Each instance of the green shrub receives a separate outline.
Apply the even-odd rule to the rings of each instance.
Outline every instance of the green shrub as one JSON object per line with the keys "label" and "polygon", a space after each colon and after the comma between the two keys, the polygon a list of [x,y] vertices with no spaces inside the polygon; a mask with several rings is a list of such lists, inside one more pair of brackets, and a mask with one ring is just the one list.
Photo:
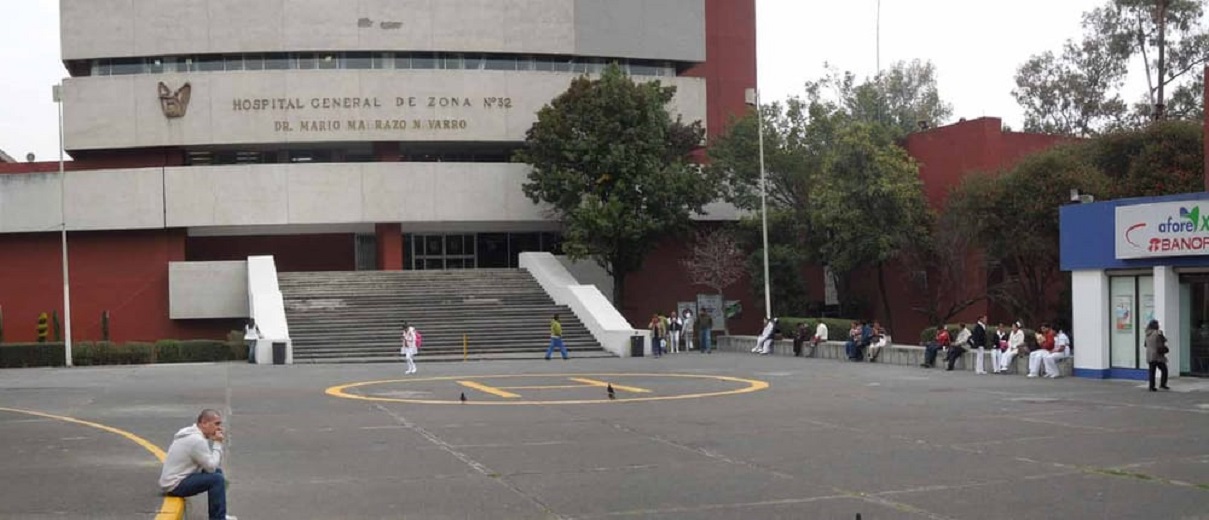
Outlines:
{"label": "green shrub", "polygon": [[153,358],[153,362],[158,363],[179,363],[184,361],[184,357],[181,350],[181,341],[169,339],[167,340],[159,340],[154,345]]}
{"label": "green shrub", "polygon": [[832,341],[845,340],[852,321],[858,321],[848,318],[826,318],[781,317],[778,321],[783,337],[788,338],[792,338],[799,323],[805,322],[812,336],[820,321],[826,324],[828,331],[828,339]]}
{"label": "green shrub", "polygon": [[[73,343],[73,364],[80,366],[118,365],[160,363],[209,362],[247,359],[247,349],[240,338],[237,342],[216,340],[161,340],[154,343],[140,342],[115,343],[104,341],[95,342],[85,341]],[[63,366],[65,357],[63,343],[15,343],[0,345],[0,368],[9,368],[51,366]]]}
{"label": "green shrub", "polygon": [[101,341],[99,342],[81,342],[73,345],[73,362],[80,366],[143,364],[152,363],[152,344],[141,342],[117,343]]}
{"label": "green shrub", "polygon": [[249,350],[246,342],[244,339],[244,331],[233,330],[228,333],[226,343],[231,355],[230,359],[237,360],[247,360],[249,357]]}
{"label": "green shrub", "polygon": [[21,368],[28,367],[61,366],[65,365],[65,346],[60,343],[11,343],[0,345],[0,368]]}
{"label": "green shrub", "polygon": [[182,358],[182,362],[196,362],[225,361],[234,359],[232,352],[226,342],[214,340],[185,340],[180,342],[180,349]]}

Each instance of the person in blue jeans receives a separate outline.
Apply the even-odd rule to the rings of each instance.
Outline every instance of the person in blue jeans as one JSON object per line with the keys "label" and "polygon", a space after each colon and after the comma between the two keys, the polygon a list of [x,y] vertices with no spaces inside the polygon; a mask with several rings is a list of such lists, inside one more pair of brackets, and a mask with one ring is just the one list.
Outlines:
{"label": "person in blue jeans", "polygon": [[200,413],[195,424],[181,429],[176,433],[167,453],[159,482],[164,495],[184,498],[206,493],[208,502],[208,518],[212,520],[236,520],[234,516],[226,515],[226,482],[220,466],[222,461],[225,433],[222,424],[222,415],[214,409],[204,409]]}
{"label": "person in blue jeans", "polygon": [[700,336],[701,352],[707,354],[712,353],[712,347],[711,340],[713,320],[710,312],[702,312],[696,321],[696,325],[700,330]]}
{"label": "person in blue jeans", "polygon": [[562,339],[562,330],[558,314],[554,314],[550,323],[550,343],[545,356],[545,360],[550,360],[555,348],[559,348],[563,359],[568,359],[568,353]]}

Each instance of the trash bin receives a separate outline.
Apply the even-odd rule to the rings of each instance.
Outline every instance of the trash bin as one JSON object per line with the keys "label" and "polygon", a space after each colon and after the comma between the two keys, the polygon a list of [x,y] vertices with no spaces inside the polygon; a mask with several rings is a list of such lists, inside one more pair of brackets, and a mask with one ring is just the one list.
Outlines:
{"label": "trash bin", "polygon": [[274,342],[272,345],[272,361],[274,365],[284,365],[286,361],[286,343],[282,342]]}
{"label": "trash bin", "polygon": [[645,337],[640,335],[633,335],[631,338],[631,357],[643,357],[645,349]]}

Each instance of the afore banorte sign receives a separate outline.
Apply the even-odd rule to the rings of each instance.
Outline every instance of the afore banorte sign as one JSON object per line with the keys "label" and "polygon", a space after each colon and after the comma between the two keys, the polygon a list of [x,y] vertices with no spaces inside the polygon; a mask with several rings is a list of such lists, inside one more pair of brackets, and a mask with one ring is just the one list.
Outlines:
{"label": "afore banorte sign", "polygon": [[1115,209],[1115,257],[1121,259],[1209,255],[1209,204],[1202,210],[1200,201],[1177,202],[1120,206]]}

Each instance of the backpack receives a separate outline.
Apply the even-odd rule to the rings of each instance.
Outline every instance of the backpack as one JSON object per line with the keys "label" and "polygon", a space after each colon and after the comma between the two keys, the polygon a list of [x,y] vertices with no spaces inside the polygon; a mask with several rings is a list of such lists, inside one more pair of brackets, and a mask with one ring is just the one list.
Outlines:
{"label": "backpack", "polygon": [[422,335],[420,331],[416,330],[414,335],[415,337],[415,345],[417,349],[421,348],[422,344]]}

